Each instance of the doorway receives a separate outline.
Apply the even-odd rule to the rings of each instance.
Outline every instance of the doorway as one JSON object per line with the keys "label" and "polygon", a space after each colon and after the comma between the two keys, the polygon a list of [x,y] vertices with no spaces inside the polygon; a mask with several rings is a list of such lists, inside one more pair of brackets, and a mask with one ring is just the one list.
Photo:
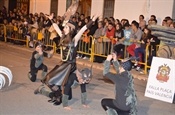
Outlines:
{"label": "doorway", "polygon": [[91,5],[92,1],[90,0],[82,0],[79,2],[79,6],[77,12],[80,12],[78,13],[83,14],[87,17],[87,16],[91,16]]}
{"label": "doorway", "polygon": [[9,3],[8,7],[9,11],[14,11],[12,10],[17,8],[17,0],[9,0]]}
{"label": "doorway", "polygon": [[13,11],[14,9],[18,9],[23,11],[23,13],[28,14],[29,14],[29,10],[30,6],[29,7],[30,3],[30,0],[9,0],[9,11]]}
{"label": "doorway", "polygon": [[58,0],[51,0],[50,13],[54,13],[55,16],[57,16],[58,10]]}

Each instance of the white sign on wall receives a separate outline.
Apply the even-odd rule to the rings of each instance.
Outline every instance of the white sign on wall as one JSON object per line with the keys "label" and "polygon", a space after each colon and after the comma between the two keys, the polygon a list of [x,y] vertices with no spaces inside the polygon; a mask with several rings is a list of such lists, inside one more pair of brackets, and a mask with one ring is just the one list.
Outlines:
{"label": "white sign on wall", "polygon": [[158,57],[153,57],[153,58],[149,75],[145,92],[145,96],[148,97],[163,101],[167,102],[172,103],[175,91],[175,60],[162,58]]}

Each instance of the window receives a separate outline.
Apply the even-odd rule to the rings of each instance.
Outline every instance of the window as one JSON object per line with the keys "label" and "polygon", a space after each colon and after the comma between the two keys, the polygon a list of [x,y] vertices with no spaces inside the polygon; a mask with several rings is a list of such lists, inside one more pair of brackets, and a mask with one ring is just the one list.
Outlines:
{"label": "window", "polygon": [[103,17],[113,17],[114,12],[114,8],[115,0],[104,0],[104,6]]}

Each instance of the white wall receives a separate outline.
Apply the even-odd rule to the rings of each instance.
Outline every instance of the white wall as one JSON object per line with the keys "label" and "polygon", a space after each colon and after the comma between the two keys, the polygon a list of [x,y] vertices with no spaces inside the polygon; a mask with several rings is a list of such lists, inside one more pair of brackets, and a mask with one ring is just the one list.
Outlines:
{"label": "white wall", "polygon": [[30,0],[30,13],[34,13],[37,12],[38,13],[43,12],[45,14],[50,14],[50,0]]}
{"label": "white wall", "polygon": [[173,6],[173,4],[174,0],[115,0],[114,18],[117,18],[121,20],[123,18],[129,19],[130,23],[133,19],[134,20],[138,21],[140,13],[144,15],[146,20],[148,20],[152,14],[157,16],[158,22],[158,24],[161,24],[161,22],[164,18],[166,16],[172,16]]}
{"label": "white wall", "polygon": [[103,14],[104,0],[92,0],[91,7],[91,16],[95,14],[103,15]]}
{"label": "white wall", "polygon": [[[30,0],[30,13],[34,13],[37,12],[38,13],[43,12],[45,14],[50,14],[50,10],[51,0]],[[58,15],[62,16],[65,12],[66,10],[66,0],[58,0]]]}
{"label": "white wall", "polygon": [[35,13],[35,2],[34,1],[36,0],[30,0],[30,4],[29,13]]}
{"label": "white wall", "polygon": [[66,0],[58,0],[58,14],[59,16],[63,16],[66,11]]}
{"label": "white wall", "polygon": [[155,1],[151,1],[151,9],[150,13],[155,14],[157,16],[158,22],[160,22],[161,23],[164,18],[164,17],[168,16],[172,17],[173,16],[172,12],[173,14],[173,4],[174,0],[153,0]]}
{"label": "white wall", "polygon": [[[158,22],[160,25],[165,16],[171,16],[172,18],[173,6],[174,0],[115,0],[114,17],[115,18],[117,18],[121,20],[123,18],[129,19],[130,23],[133,19],[134,20],[138,21],[140,13],[144,15],[146,20],[148,20],[152,14],[157,16]],[[30,12],[33,13],[37,12],[37,13],[41,12],[45,13],[50,14],[50,0],[30,0]],[[91,12],[91,16],[95,14],[103,15],[103,12],[104,0],[92,0]],[[58,15],[62,16],[65,13],[66,9],[66,0],[58,0]],[[4,0],[7,1],[9,0]]]}

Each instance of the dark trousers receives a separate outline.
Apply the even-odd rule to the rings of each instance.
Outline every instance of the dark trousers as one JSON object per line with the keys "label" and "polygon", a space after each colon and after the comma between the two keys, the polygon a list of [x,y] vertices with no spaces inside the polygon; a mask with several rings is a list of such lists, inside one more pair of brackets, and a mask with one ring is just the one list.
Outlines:
{"label": "dark trousers", "polygon": [[[77,82],[78,80],[75,73],[73,73],[71,74],[70,75],[66,84],[65,83],[64,92],[65,95],[70,95],[71,93],[71,87],[73,84],[75,79]],[[86,92],[86,84],[81,84],[80,86],[81,90],[81,94],[82,93]]]}
{"label": "dark trousers", "polygon": [[142,58],[143,57],[145,56],[145,49],[141,47],[137,48],[134,50],[134,52],[136,57],[139,57],[139,54],[143,54],[142,55],[142,57],[141,56],[138,61],[142,61]]}
{"label": "dark trousers", "polygon": [[108,108],[107,107],[111,108],[117,111],[118,115],[129,115],[130,111],[124,111],[116,107],[113,102],[115,100],[113,99],[105,98],[101,100],[101,105],[106,112]]}
{"label": "dark trousers", "polygon": [[36,80],[38,70],[42,70],[43,72],[47,72],[47,66],[43,64],[42,64],[37,68],[33,67],[31,68],[30,73],[32,77],[29,79],[33,82],[37,81]]}

